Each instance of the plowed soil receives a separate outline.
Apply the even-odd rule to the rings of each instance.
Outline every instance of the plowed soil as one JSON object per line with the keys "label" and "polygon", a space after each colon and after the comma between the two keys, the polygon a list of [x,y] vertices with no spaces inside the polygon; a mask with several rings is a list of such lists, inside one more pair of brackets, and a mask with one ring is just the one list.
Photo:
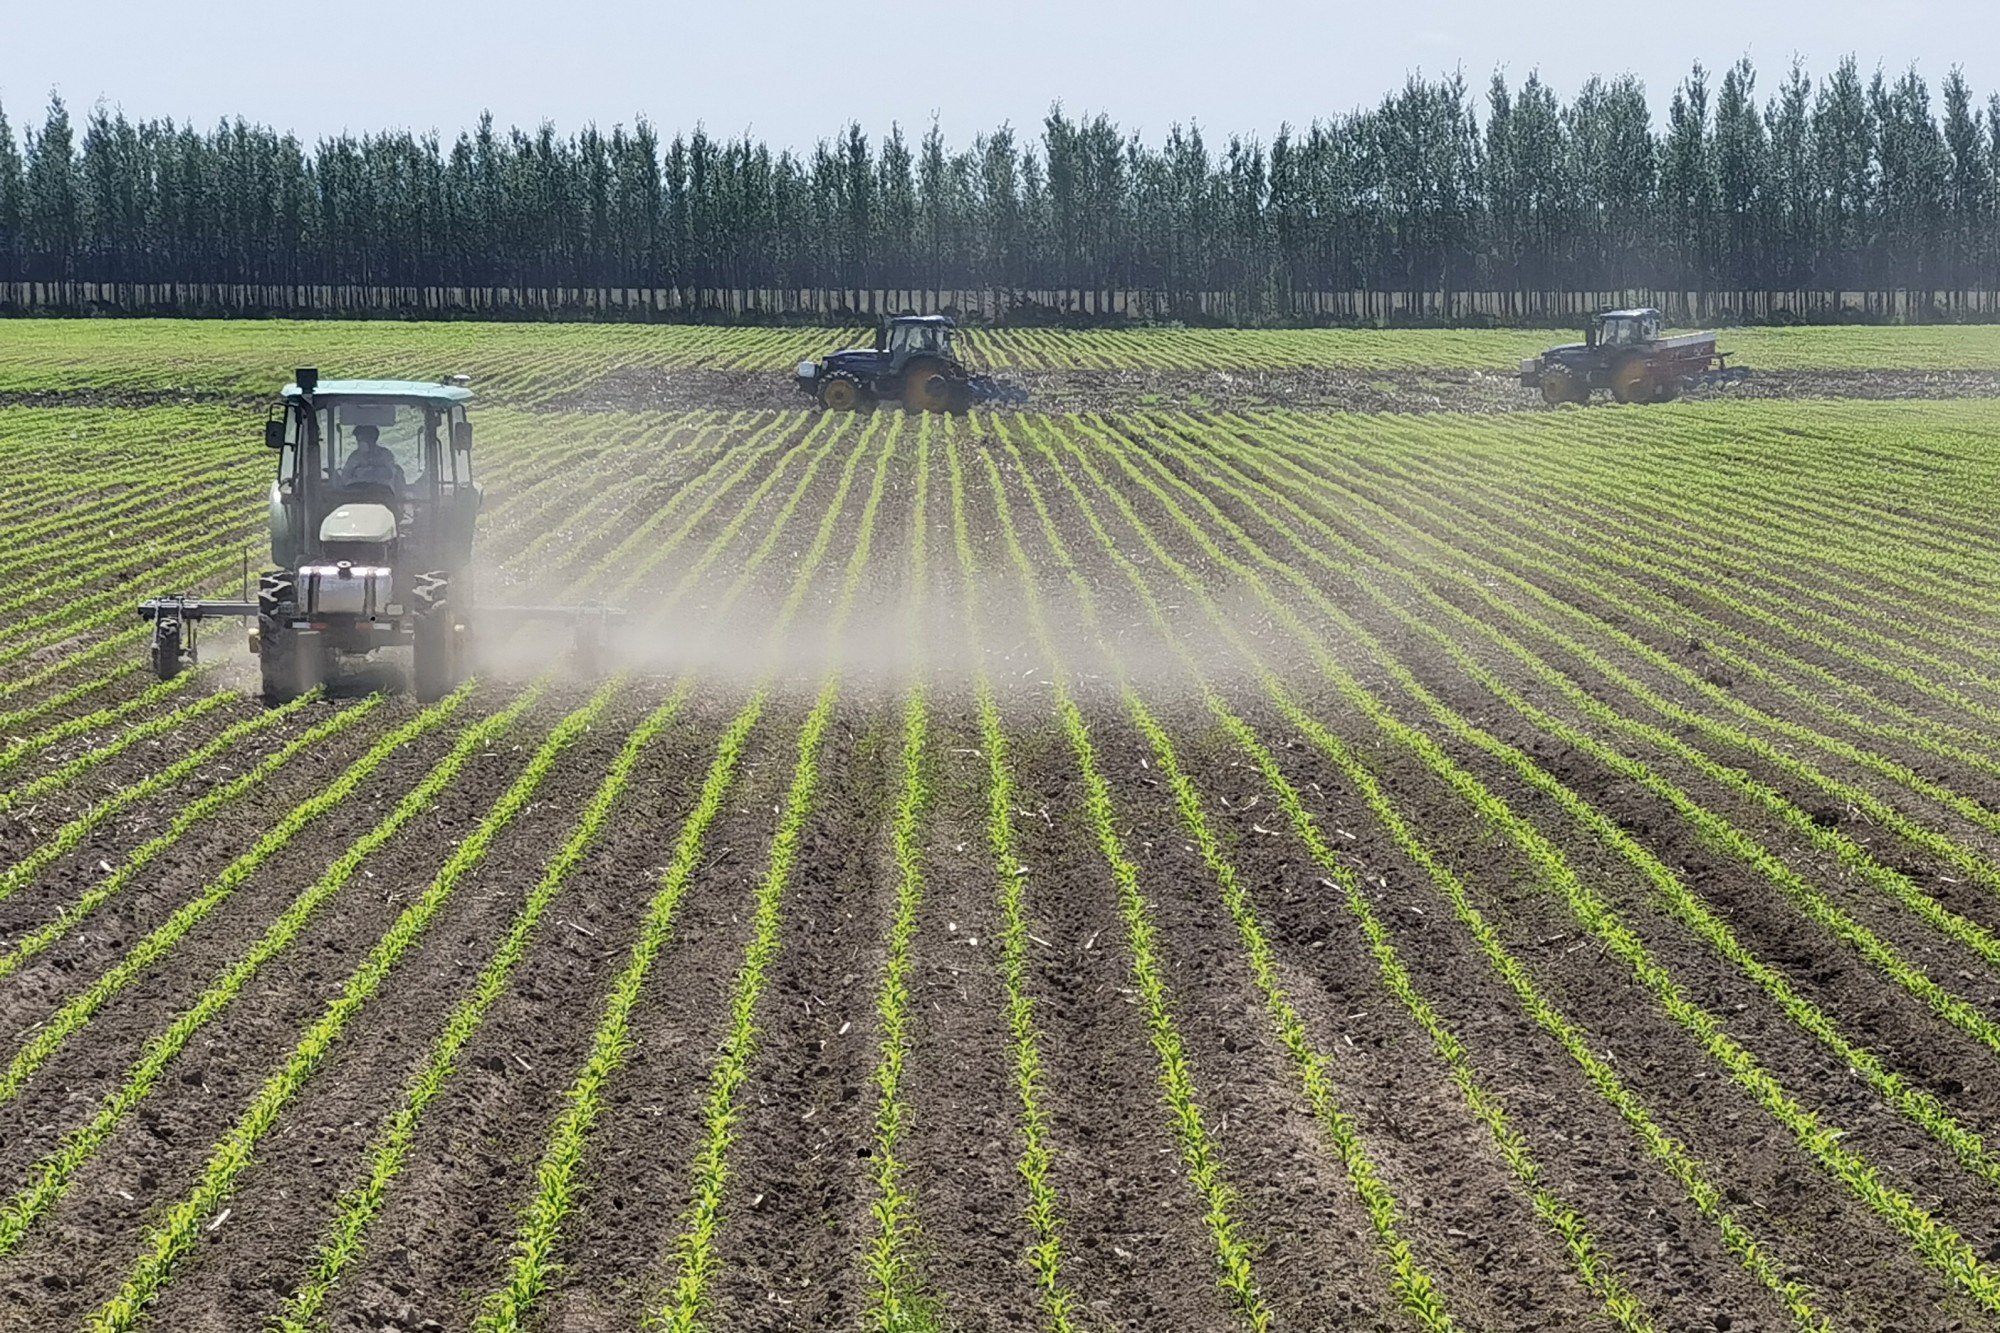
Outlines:
{"label": "plowed soil", "polygon": [[[782,372],[610,370],[509,417],[560,428],[495,433],[482,590],[497,598],[616,601],[623,625],[592,671],[554,632],[500,636],[456,715],[391,755],[338,807],[293,828],[286,819],[419,708],[393,659],[349,664],[339,686],[165,789],[130,800],[135,785],[263,708],[247,693],[91,764],[131,728],[255,676],[234,635],[184,690],[101,721],[152,684],[128,651],[73,658],[129,626],[129,611],[82,618],[0,681],[0,1329],[132,1328],[237,1333],[280,1327],[296,1294],[330,1275],[314,1329],[487,1330],[516,1266],[541,1260],[521,1329],[946,1330],[1720,1330],[1995,1328],[2000,1320],[2000,896],[2000,530],[1981,497],[2000,484],[2000,428],[1961,399],[2000,396],[1990,372],[1767,373],[1660,415],[1575,411],[1471,424],[1455,417],[1545,409],[1501,373],[1025,371],[1026,413],[810,415]],[[172,839],[130,884],[86,914],[87,896],[197,801],[379,688],[392,697]],[[419,1116],[397,1118],[532,892],[549,904]],[[376,851],[353,851],[478,723],[534,682],[544,693]],[[703,815],[690,878],[628,1009],[613,1005],[685,829]],[[456,855],[478,858],[391,968],[359,969]],[[0,407],[171,409],[182,396],[93,390],[4,398]],[[346,1021],[265,1120],[244,1117],[331,1012]],[[276,828],[284,842],[196,922],[187,906]],[[578,1105],[594,1113],[563,1192],[549,1154],[555,1126]],[[538,770],[533,757],[615,671],[600,718]],[[711,810],[701,804],[725,735],[751,705],[761,709]],[[632,730],[680,688],[687,701],[608,789]],[[86,574],[93,558],[52,543],[35,577]],[[560,1216],[546,1253],[522,1241],[538,1197]],[[335,866],[352,878],[301,920],[298,896]],[[130,484],[110,470],[80,483],[85,515]],[[775,949],[753,950],[759,891],[776,893]],[[925,724],[912,802],[902,747],[911,716]],[[837,691],[818,750],[800,740],[828,683]],[[531,771],[541,778],[510,822],[481,829]],[[370,1168],[400,1124],[398,1169],[369,1186]],[[219,459],[191,452],[186,479],[220,486]],[[581,1077],[601,1035],[618,1031],[601,1079]],[[108,816],[60,847],[60,829],[103,806]],[[378,1206],[335,1244],[365,1186]],[[242,970],[277,922],[293,938]]]}

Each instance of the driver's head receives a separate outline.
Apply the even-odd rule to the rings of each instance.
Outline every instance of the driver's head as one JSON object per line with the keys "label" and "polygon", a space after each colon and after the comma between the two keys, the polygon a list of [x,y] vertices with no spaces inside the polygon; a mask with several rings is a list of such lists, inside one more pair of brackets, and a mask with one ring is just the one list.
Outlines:
{"label": "driver's head", "polygon": [[377,446],[379,435],[378,428],[373,425],[364,424],[357,427],[355,431],[355,438],[360,446],[366,448],[372,448]]}

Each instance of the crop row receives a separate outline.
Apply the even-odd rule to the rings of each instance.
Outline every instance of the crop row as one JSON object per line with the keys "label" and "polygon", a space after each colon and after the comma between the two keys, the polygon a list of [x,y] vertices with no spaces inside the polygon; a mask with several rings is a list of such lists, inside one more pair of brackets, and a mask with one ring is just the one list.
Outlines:
{"label": "crop row", "polygon": [[[1830,477],[1831,446],[1796,464],[1804,479],[1767,495],[1739,479],[1716,512],[1733,545],[1693,530],[1671,483],[1694,470],[1668,448],[1699,426],[1671,415],[1623,437],[1594,421],[1540,424],[1511,442],[1483,425],[1390,423],[1357,429],[1332,419],[809,418],[799,413],[591,420],[538,440],[532,420],[505,422],[501,447],[520,496],[499,507],[495,529],[529,534],[516,572],[563,555],[579,586],[605,596],[661,585],[669,616],[711,580],[703,614],[725,618],[782,564],[790,592],[770,617],[764,649],[824,633],[834,666],[794,714],[759,677],[721,731],[545,1132],[527,1153],[505,1269],[487,1275],[482,1327],[521,1328],[550,1318],[581,1209],[594,1206],[590,1162],[617,1105],[641,1005],[698,886],[704,845],[767,718],[787,710],[790,778],[742,926],[741,950],[684,1173],[652,1187],[674,1229],[633,1297],[658,1324],[689,1330],[719,1319],[740,1144],[784,960],[800,858],[835,765],[850,762],[840,633],[862,588],[879,581],[877,530],[910,532],[902,611],[926,625],[932,472],[949,481],[954,553],[975,666],[942,652],[909,663],[899,694],[867,1158],[855,1171],[870,1234],[858,1249],[872,1326],[928,1328],[951,1276],[924,1247],[928,1202],[906,1167],[908,1127],[927,1108],[908,1056],[927,1039],[910,998],[923,953],[926,829],[944,707],[970,705],[984,776],[1024,1280],[1051,1328],[1088,1326],[1066,1219],[1064,1123],[1049,1111],[1056,1051],[1035,1018],[1034,882],[1013,827],[1023,730],[1057,742],[1071,815],[1102,879],[1151,1074],[1219,1300],[1240,1326],[1280,1323],[1246,1146],[1212,1112],[1216,1075],[1187,1023],[1194,986],[1158,916],[1125,799],[1130,778],[1107,765],[1108,743],[1136,736],[1197,863],[1207,910],[1255,986],[1252,1016],[1346,1179],[1384,1288],[1416,1327],[1475,1322],[1444,1245],[1407,1195],[1401,1150],[1295,993],[1299,960],[1244,871],[1209,778],[1219,743],[1281,812],[1281,830],[1364,941],[1374,980],[1602,1318],[1629,1330],[1667,1326],[1660,1290],[1602,1239],[1616,1201],[1575,1187],[1571,1152],[1516,1093],[1506,1060],[1467,1029],[1465,988],[1437,973],[1325,822],[1337,807],[1367,822],[1578,1099],[1701,1218],[1709,1239],[1801,1329],[1828,1326],[1838,1297],[1798,1254],[1810,1241],[1743,1201],[1731,1154],[1694,1137],[1707,1122],[1648,1073],[1605,1053],[1629,1006],[1673,1037],[1748,1134],[1769,1136],[1827,1196],[1873,1216],[1955,1306],[2000,1314],[2000,1284],[1973,1240],[1978,1192],[2000,1184],[1977,1106],[1911,1078],[1904,1053],[1603,796],[1575,764],[1613,774],[1671,826],[1795,915],[1814,948],[1852,958],[1888,1002],[1909,1000],[1953,1039],[2000,1054],[2000,1026],[1958,965],[2000,970],[1992,812],[1998,756],[1974,724],[1939,722],[1934,704],[2000,711],[2000,682],[1979,671],[1986,594],[1943,562],[1897,564],[1861,536],[1830,547],[1827,567],[1935,602],[1837,597],[1808,560],[1816,505],[1923,541],[1925,495]],[[385,1090],[350,1188],[324,1225],[282,1317],[289,1329],[324,1327],[469,1046],[537,947],[538,930],[613,821],[623,816],[641,764],[693,701],[721,687],[683,672],[643,710],[479,966],[443,1012],[407,1082]],[[633,680],[614,681],[565,715],[213,1145],[92,1326],[131,1328],[156,1306],[259,1152],[501,833]],[[349,849],[183,1010],[0,1210],[0,1255],[23,1245],[104,1144],[161,1085],[168,1065],[285,953],[364,863],[545,694],[535,685],[465,729],[387,820]],[[161,795],[263,731],[312,722],[160,825],[162,830],[33,933],[10,945],[1,979],[134,881],[188,832],[350,730],[366,742],[380,701],[261,715],[85,808],[5,874],[22,891],[113,815]],[[36,1095],[35,1075],[250,876],[403,748],[449,725],[471,690],[386,732],[315,801],[306,802],[25,1038],[0,1100]],[[205,681],[147,691],[56,722],[24,703],[8,725],[26,771],[0,803],[34,802],[229,706]],[[669,442],[672,493],[634,522],[590,482],[652,439]],[[1955,408],[1919,409],[1930,433],[1884,448],[1894,478],[1983,436]],[[986,654],[1019,628],[1048,683],[1038,695],[994,680]],[[1593,995],[1531,923],[1559,922],[1618,982]],[[1828,1105],[1806,1065],[1837,1062],[1866,1096]],[[846,547],[830,615],[803,615],[829,551]],[[1706,675],[1679,647],[1727,650],[1754,691]],[[1175,664],[1129,658],[1131,625]],[[1977,514],[1940,496],[1937,513],[1975,529]],[[1486,859],[1521,869],[1522,899]],[[1745,994],[1756,1022],[1714,1001]]]}
{"label": "crop row", "polygon": [[[1833,1146],[1839,1135],[1816,1127],[1744,1052],[1730,1044],[1712,1018],[1687,1005],[1636,948],[1636,938],[1618,932],[1567,871],[1554,848],[1455,765],[1422,734],[1397,721],[1328,658],[1321,657],[1321,668],[1342,685],[1346,697],[1460,789],[1460,793],[1519,842],[1553,882],[1568,885],[1580,920],[1609,931],[1615,947],[1634,959],[1635,975],[1663,989],[1662,1004],[1706,1044],[1715,1058],[1755,1095],[1776,1120],[1797,1132],[1801,1145],[1907,1235],[1916,1248],[1960,1282],[1982,1304],[1991,1300],[1989,1281],[1951,1231],[1906,1195],[1882,1184],[1867,1164]],[[1254,555],[1271,577],[1290,580],[1330,615],[1338,613],[1313,586],[1301,583],[1294,567],[1270,559],[1203,494],[1162,470],[1152,476],[1121,459],[1128,480],[1154,495],[1169,515],[1219,564],[1243,575],[1251,569],[1225,553],[1161,487],[1176,484],[1231,543]],[[1294,707],[1285,711],[1301,729],[1331,746],[1333,735]],[[1071,451],[1087,471],[1095,466],[1072,445]],[[1180,565],[1183,581],[1198,584],[1199,576]],[[1274,612],[1289,619],[1285,602],[1271,602]],[[1314,633],[1300,624],[1295,631],[1310,643]],[[1378,642],[1377,653],[1393,662]],[[1394,810],[1377,811],[1387,820]],[[1470,929],[1474,920],[1461,910]],[[1171,557],[1155,548],[1163,562]],[[1353,632],[1354,622],[1339,621]]]}
{"label": "crop row", "polygon": [[[110,393],[199,394],[251,400],[273,393],[298,365],[316,365],[326,374],[433,380],[446,374],[467,373],[484,394],[519,405],[552,400],[593,381],[630,370],[653,373],[700,368],[786,372],[796,361],[865,340],[866,332],[852,328],[776,328],[691,326],[350,323],[266,321],[49,321],[21,326],[0,351],[0,393]],[[1528,330],[1257,330],[1185,329],[1113,330],[998,329],[967,331],[969,354],[986,365],[1023,369],[1118,368],[1196,371],[1212,369],[1504,370],[1561,338],[1559,333]],[[1992,326],[1948,327],[1731,328],[1722,343],[1744,365],[1773,370],[2000,370],[2000,341]]]}

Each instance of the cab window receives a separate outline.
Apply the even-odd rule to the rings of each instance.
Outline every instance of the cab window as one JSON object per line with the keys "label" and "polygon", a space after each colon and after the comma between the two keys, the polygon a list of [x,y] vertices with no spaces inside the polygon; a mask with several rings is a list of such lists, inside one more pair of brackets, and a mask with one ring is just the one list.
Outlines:
{"label": "cab window", "polygon": [[356,457],[370,439],[394,460],[394,469],[372,467],[368,469],[375,480],[400,470],[402,487],[411,490],[424,474],[424,444],[429,413],[422,405],[385,402],[341,402],[319,408],[322,463],[329,480],[341,481],[358,465]]}

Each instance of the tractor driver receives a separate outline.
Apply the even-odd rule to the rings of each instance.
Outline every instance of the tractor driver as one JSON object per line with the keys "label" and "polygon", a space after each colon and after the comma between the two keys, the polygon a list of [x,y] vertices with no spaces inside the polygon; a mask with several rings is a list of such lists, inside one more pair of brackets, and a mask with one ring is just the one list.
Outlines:
{"label": "tractor driver", "polygon": [[392,452],[378,443],[380,433],[375,425],[363,424],[355,428],[356,447],[341,467],[342,484],[376,484],[390,487],[399,503],[404,493],[406,480],[404,470]]}

